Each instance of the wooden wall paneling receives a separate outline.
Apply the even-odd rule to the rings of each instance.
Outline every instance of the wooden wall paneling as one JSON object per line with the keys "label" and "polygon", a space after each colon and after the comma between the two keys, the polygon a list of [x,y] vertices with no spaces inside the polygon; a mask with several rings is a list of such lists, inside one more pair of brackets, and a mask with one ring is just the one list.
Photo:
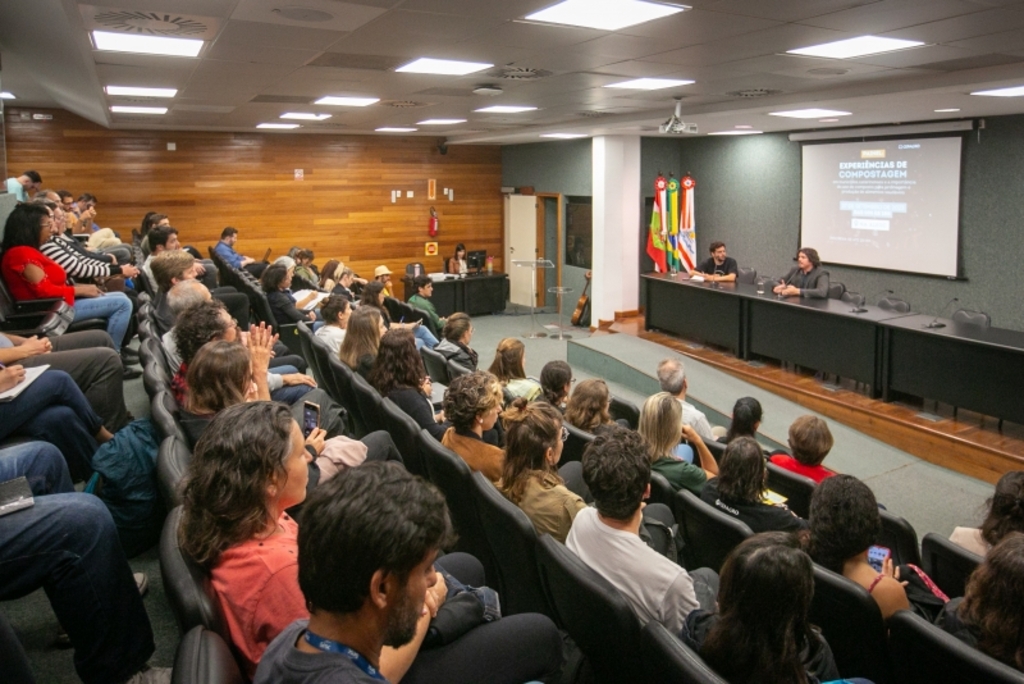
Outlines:
{"label": "wooden wall paneling", "polygon": [[[446,156],[438,152],[433,138],[179,131],[109,130],[62,110],[38,110],[53,114],[52,121],[22,121],[18,107],[6,109],[8,164],[13,174],[28,169],[38,169],[47,188],[94,193],[99,199],[98,224],[116,229],[126,238],[148,210],[169,214],[183,241],[204,251],[228,224],[239,228],[239,252],[258,257],[269,247],[277,257],[295,245],[313,249],[318,265],[336,257],[366,277],[381,262],[400,273],[408,262],[421,261],[429,271],[439,271],[457,243],[465,243],[468,249],[485,249],[495,257],[495,269],[504,272],[500,148],[496,146],[451,146]],[[426,199],[428,178],[437,178],[438,188],[454,188],[455,201]],[[440,217],[440,234],[432,239],[426,231],[430,205],[435,207]],[[438,241],[440,255],[424,257],[424,242]],[[402,198],[391,204],[391,190],[402,190]],[[294,169],[303,169],[304,181],[294,181]],[[167,151],[168,142],[175,142],[176,151]]]}

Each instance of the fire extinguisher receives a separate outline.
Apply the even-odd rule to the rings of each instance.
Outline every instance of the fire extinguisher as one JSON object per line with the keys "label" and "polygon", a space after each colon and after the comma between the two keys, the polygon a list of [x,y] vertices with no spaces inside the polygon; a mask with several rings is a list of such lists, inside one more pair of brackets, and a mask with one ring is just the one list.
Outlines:
{"label": "fire extinguisher", "polygon": [[428,232],[431,237],[437,236],[439,229],[439,221],[437,213],[433,205],[430,209],[430,217],[428,221]]}

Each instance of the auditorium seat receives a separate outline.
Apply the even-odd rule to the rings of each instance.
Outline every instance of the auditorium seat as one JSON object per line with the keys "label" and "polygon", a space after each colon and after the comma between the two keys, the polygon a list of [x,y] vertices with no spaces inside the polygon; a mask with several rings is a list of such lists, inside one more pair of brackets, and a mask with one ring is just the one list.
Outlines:
{"label": "auditorium seat", "polygon": [[984,559],[980,556],[935,533],[926,533],[921,544],[922,567],[940,589],[950,598],[963,596],[968,578]]}
{"label": "auditorium seat", "polygon": [[688,490],[682,489],[676,493],[674,511],[683,541],[684,566],[690,570],[707,567],[719,572],[728,554],[743,541],[754,534],[746,524],[706,503]]}
{"label": "auditorium seat", "polygon": [[420,443],[420,435],[421,429],[414,419],[407,414],[388,398],[382,398],[379,405],[382,426],[391,436],[403,460],[406,469],[413,474],[426,478],[428,475]]}
{"label": "auditorium seat", "polygon": [[636,405],[629,401],[612,395],[609,408],[609,412],[613,420],[624,419],[629,425],[630,429],[636,430],[638,426],[640,414],[640,410]]}
{"label": "auditorium seat", "polygon": [[420,353],[427,373],[433,382],[442,384],[446,386],[450,384],[451,379],[448,371],[447,360],[444,355],[425,346],[420,349]]}
{"label": "auditorium seat", "polygon": [[646,503],[660,503],[668,506],[670,510],[674,511],[676,504],[675,497],[676,491],[665,477],[658,472],[652,471],[650,479],[650,495]]}
{"label": "auditorium seat", "polygon": [[909,303],[902,299],[891,297],[885,297],[878,301],[877,306],[883,310],[898,313],[909,313],[911,309]]}
{"label": "auditorium seat", "polygon": [[920,549],[916,532],[912,526],[903,518],[895,515],[884,509],[880,509],[882,529],[876,545],[885,546],[891,550],[894,565],[909,564],[922,565]]}
{"label": "auditorium seat", "polygon": [[845,291],[840,298],[840,301],[851,304],[853,307],[858,308],[863,307],[866,299],[864,296],[858,293],[850,291]]}
{"label": "auditorium seat", "polygon": [[672,633],[660,623],[651,620],[643,629],[641,635],[641,653],[645,668],[646,681],[661,684],[729,684],[720,677],[691,649],[681,642],[678,636]]}
{"label": "auditorium seat", "polygon": [[465,367],[450,359],[447,362],[447,368],[450,380],[453,380],[458,377],[472,373],[473,371]]}
{"label": "auditorium seat", "polygon": [[321,367],[319,357],[314,353],[313,344],[314,335],[305,322],[300,322],[296,324],[302,355],[306,361],[310,372],[318,385],[330,394],[334,399],[338,399],[330,389],[324,371]]}
{"label": "auditorium seat", "polygon": [[803,519],[809,519],[809,512],[810,500],[816,486],[815,481],[807,477],[782,468],[768,461],[767,466],[767,488],[787,498],[787,507]]}
{"label": "auditorium seat", "polygon": [[163,439],[174,436],[183,443],[187,443],[186,437],[178,422],[178,416],[179,408],[170,390],[161,388],[153,397],[151,403],[151,417]]}
{"label": "auditorium seat", "polygon": [[360,374],[352,372],[348,377],[353,394],[353,401],[358,405],[360,414],[363,420],[366,432],[389,429],[387,423],[382,414],[381,407],[382,399],[380,395]]}
{"label": "auditorium seat", "polygon": [[242,684],[246,681],[226,642],[215,633],[200,625],[188,631],[182,638],[178,645],[171,677],[171,684]]}
{"label": "auditorium seat", "polygon": [[970,325],[982,328],[989,328],[991,325],[991,318],[987,313],[965,309],[959,309],[953,313],[952,318],[954,322]]}
{"label": "auditorium seat", "polygon": [[163,440],[158,451],[157,462],[157,479],[162,500],[167,511],[181,505],[181,483],[187,473],[192,454],[187,444],[172,435]]}
{"label": "auditorium seat", "polygon": [[844,284],[840,282],[831,282],[828,291],[828,298],[833,299],[841,299],[846,290],[846,288]]}
{"label": "auditorium seat", "polygon": [[166,595],[181,635],[200,625],[216,633],[226,640],[230,641],[225,622],[208,576],[204,569],[183,552],[178,543],[178,533],[181,523],[183,509],[179,507],[171,511],[166,518],[161,536],[159,553],[161,574]]}
{"label": "auditorium seat", "polygon": [[568,437],[564,444],[559,466],[572,461],[581,461],[583,453],[587,446],[595,439],[594,435],[579,429],[567,422],[563,422],[563,426],[568,430]]}
{"label": "auditorium seat", "polygon": [[[326,359],[327,363],[327,372],[331,377],[327,386],[334,386],[341,396],[335,397],[347,410],[350,419],[354,437],[359,438],[371,431],[368,427],[364,412],[354,386],[354,378],[358,375],[335,355],[329,354]],[[318,346],[314,346],[315,353],[321,353]],[[321,356],[321,365],[325,357]],[[368,411],[373,407],[366,407]]]}
{"label": "auditorium seat", "polygon": [[757,272],[754,268],[739,267],[736,281],[739,283],[743,283],[752,284],[756,283],[757,277]]}

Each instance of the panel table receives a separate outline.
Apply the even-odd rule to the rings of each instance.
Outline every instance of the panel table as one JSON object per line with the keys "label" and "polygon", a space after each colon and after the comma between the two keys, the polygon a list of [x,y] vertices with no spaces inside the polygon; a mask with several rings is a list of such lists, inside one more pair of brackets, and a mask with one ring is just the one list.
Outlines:
{"label": "panel table", "polygon": [[[431,300],[439,316],[444,317],[459,311],[466,313],[472,316],[504,311],[507,302],[508,286],[508,276],[502,272],[487,275],[447,278],[443,280],[435,281]],[[417,292],[413,286],[411,277],[407,276],[403,278],[405,301]]]}

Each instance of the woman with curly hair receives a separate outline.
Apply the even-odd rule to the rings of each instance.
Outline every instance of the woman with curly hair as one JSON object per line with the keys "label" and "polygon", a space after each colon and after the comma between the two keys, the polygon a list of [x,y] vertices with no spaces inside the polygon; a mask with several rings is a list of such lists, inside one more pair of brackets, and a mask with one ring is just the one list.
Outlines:
{"label": "woman with curly hair", "polygon": [[502,475],[506,453],[499,447],[484,441],[484,433],[494,428],[502,408],[503,395],[497,380],[490,372],[477,371],[454,379],[446,391],[443,406],[445,417],[451,424],[442,437],[441,443],[460,456],[472,470],[482,472],[491,482],[498,482]]}
{"label": "woman with curly hair", "polygon": [[614,423],[609,412],[611,397],[608,387],[604,380],[598,379],[589,379],[581,382],[575,387],[567,403],[565,413],[565,420],[577,428],[594,434],[601,426]]}
{"label": "woman with curly hair", "polygon": [[555,407],[560,412],[564,412],[567,399],[572,385],[575,381],[571,367],[567,362],[560,360],[553,360],[545,364],[541,371],[540,378],[543,394],[537,401],[544,401]]}
{"label": "woman with curly hair", "polygon": [[810,623],[809,614],[814,587],[812,561],[802,550],[795,535],[781,532],[765,532],[745,540],[730,553],[723,566],[720,580],[717,611],[713,613],[700,609],[694,610],[687,616],[682,635],[682,641],[692,648],[722,677],[732,684],[806,684],[840,679],[830,647],[817,629]]}
{"label": "woman with curly hair", "polygon": [[443,413],[435,413],[431,402],[432,388],[431,381],[425,372],[421,356],[417,351],[412,333],[408,329],[396,328],[385,333],[381,339],[376,363],[367,380],[383,395],[388,398],[439,441],[447,430]]}
{"label": "woman with curly hair", "polygon": [[869,592],[879,606],[882,616],[886,620],[898,611],[911,608],[907,595],[890,558],[884,561],[882,572],[876,571],[867,561],[868,550],[875,542],[881,530],[881,520],[875,496],[865,484],[853,476],[840,474],[826,479],[816,487],[810,503],[810,554],[816,563],[851,580]]}
{"label": "woman with curly hair", "polygon": [[345,337],[339,349],[339,357],[341,361],[365,378],[371,373],[377,356],[381,337],[387,331],[379,311],[372,307],[361,307],[352,314],[347,326]]}
{"label": "woman with curly hair", "polygon": [[576,514],[587,505],[583,498],[569,489],[563,475],[575,482],[582,482],[581,464],[577,462],[568,463],[561,469],[557,468],[568,433],[562,424],[562,417],[554,407],[544,402],[528,403],[526,399],[520,397],[502,414],[506,435],[506,455],[499,488],[503,495],[523,510],[533,523],[538,534],[547,533],[564,544]]}
{"label": "woman with curly hair", "polygon": [[432,350],[438,345],[438,341],[431,332],[418,321],[414,323],[408,323],[404,321],[392,321],[384,305],[384,298],[385,286],[383,282],[374,280],[364,287],[360,302],[360,308],[371,307],[379,311],[385,327],[389,330],[393,328],[409,328],[415,336],[417,349],[426,346]]}
{"label": "woman with curly hair", "polygon": [[[674,396],[666,392],[660,392],[648,398],[642,407],[638,431],[647,444],[652,473],[656,472],[665,477],[676,491],[684,488],[699,496],[708,479],[716,476],[719,471],[717,463],[699,435],[693,427],[682,422],[682,407]],[[684,438],[689,440],[697,450],[699,465],[690,462],[693,458],[692,450],[684,445],[689,456],[689,461],[683,457],[687,454],[680,455],[680,440]]]}
{"label": "woman with curly hair", "polygon": [[988,655],[1020,671],[1024,671],[1024,562],[1024,534],[1011,532],[995,545],[982,563],[971,575],[963,598],[953,600],[946,604],[939,623],[941,627],[961,640]]}
{"label": "woman with curly hair", "polygon": [[993,496],[987,501],[988,512],[980,528],[956,527],[950,537],[951,541],[983,557],[1008,534],[1012,532],[1024,532],[1024,471],[1012,471],[1003,475],[996,485]]}
{"label": "woman with curly hair", "polygon": [[530,401],[537,399],[542,393],[542,386],[535,380],[527,377],[525,371],[525,345],[520,340],[513,338],[504,338],[497,347],[495,357],[489,369],[490,373],[496,377],[503,387],[516,397],[523,397]]}

